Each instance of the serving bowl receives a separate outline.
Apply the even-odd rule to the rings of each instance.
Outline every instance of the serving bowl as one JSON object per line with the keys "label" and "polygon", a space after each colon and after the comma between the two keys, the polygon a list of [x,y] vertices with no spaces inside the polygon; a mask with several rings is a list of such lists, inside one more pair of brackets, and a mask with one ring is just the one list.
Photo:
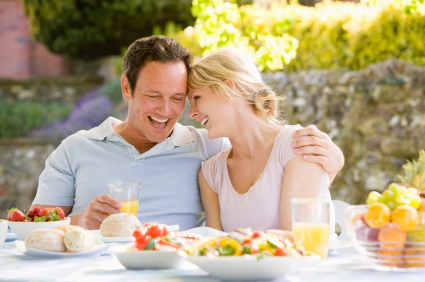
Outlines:
{"label": "serving bowl", "polygon": [[418,228],[411,232],[407,232],[406,236],[402,239],[396,234],[386,234],[386,237],[393,238],[393,241],[379,241],[381,229],[375,229],[368,226],[364,220],[364,215],[368,208],[368,205],[348,206],[345,211],[346,228],[350,238],[354,244],[359,253],[367,257],[375,269],[386,271],[425,271],[425,224],[424,226],[425,215],[421,214],[422,221]]}
{"label": "serving bowl", "polygon": [[28,233],[35,229],[48,229],[59,226],[68,225],[70,224],[70,219],[69,217],[65,217],[64,219],[59,221],[39,222],[18,222],[8,221],[9,226],[11,229],[20,240],[25,241],[25,239]]}
{"label": "serving bowl", "polygon": [[0,219],[0,248],[5,241],[6,240],[6,236],[8,228],[8,224],[7,220]]}
{"label": "serving bowl", "polygon": [[304,267],[311,266],[319,262],[320,256],[304,257],[267,256],[262,258],[258,258],[255,256],[235,256],[215,257],[193,256],[187,256],[185,259],[201,268],[213,276],[225,280],[272,280]]}
{"label": "serving bowl", "polygon": [[129,251],[133,244],[128,244],[126,245],[118,245],[110,247],[109,250],[114,257],[125,267],[129,269],[164,269],[179,268],[184,261],[180,255],[175,251],[161,251],[157,250],[137,251]]}

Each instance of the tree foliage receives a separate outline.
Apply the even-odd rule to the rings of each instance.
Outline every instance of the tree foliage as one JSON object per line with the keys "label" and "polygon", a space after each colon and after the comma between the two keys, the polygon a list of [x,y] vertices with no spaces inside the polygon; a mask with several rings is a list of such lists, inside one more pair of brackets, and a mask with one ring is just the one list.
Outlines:
{"label": "tree foliage", "polygon": [[247,5],[239,7],[236,3],[226,2],[223,0],[193,0],[192,13],[197,19],[194,29],[198,31],[197,34],[200,46],[204,49],[204,55],[223,47],[235,48],[241,50],[250,55],[257,61],[260,70],[277,70],[282,69],[284,65],[289,63],[295,57],[298,46],[298,40],[286,33],[286,32],[293,22],[290,16],[283,14],[283,8],[287,6],[285,3],[271,2],[269,8],[258,6]]}
{"label": "tree foliage", "polygon": [[[42,43],[50,50],[55,53],[65,55],[77,59],[90,60],[111,55],[120,55],[122,47],[126,47],[139,38],[151,35],[155,26],[164,27],[166,23],[171,21],[185,27],[194,24],[194,18],[191,13],[192,0],[61,0],[24,0],[25,9],[30,21],[31,33],[36,40]],[[239,5],[252,3],[252,0],[237,0]]]}
{"label": "tree foliage", "polygon": [[43,44],[54,53],[63,54],[73,58],[89,60],[109,55],[119,55],[122,48],[127,46],[138,38],[151,35],[154,25],[164,26],[166,22],[171,20],[184,26],[193,24],[194,19],[190,11],[192,0],[111,0],[107,1],[99,0],[24,0],[25,9],[30,20],[31,32],[34,38]]}

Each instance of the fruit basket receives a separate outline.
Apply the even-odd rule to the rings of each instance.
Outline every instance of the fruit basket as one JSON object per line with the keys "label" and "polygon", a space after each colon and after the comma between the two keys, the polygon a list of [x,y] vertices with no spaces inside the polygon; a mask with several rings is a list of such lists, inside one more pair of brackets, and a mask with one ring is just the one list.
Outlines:
{"label": "fruit basket", "polygon": [[389,187],[382,195],[377,192],[371,192],[367,201],[368,205],[351,206],[346,209],[345,214],[346,225],[347,231],[357,250],[368,258],[376,270],[397,271],[425,271],[425,214],[421,201],[418,202],[411,199],[417,199],[417,193],[414,189],[410,189],[400,185],[393,183]]}

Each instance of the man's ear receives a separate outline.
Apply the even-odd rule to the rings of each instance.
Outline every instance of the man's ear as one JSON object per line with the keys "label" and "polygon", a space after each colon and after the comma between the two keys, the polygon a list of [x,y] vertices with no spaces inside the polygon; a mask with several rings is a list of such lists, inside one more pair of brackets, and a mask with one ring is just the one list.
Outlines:
{"label": "man's ear", "polygon": [[122,75],[121,80],[121,86],[124,99],[129,100],[130,100],[132,96],[131,93],[131,88],[128,80],[126,76],[127,75]]}

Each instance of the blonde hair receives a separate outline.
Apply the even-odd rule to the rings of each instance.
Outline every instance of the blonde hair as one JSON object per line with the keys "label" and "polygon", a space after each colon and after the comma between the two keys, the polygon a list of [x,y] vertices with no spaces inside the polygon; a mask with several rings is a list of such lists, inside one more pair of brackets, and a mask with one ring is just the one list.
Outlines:
{"label": "blonde hair", "polygon": [[[188,80],[188,89],[194,91],[210,86],[216,94],[220,95],[224,98],[235,102],[239,102],[251,104],[258,115],[268,124],[280,124],[284,121],[278,120],[277,101],[284,99],[278,96],[266,86],[257,68],[256,63],[245,54],[237,50],[224,48],[213,52],[205,57],[195,59],[190,69]],[[232,81],[238,91],[233,90],[226,80]]]}

